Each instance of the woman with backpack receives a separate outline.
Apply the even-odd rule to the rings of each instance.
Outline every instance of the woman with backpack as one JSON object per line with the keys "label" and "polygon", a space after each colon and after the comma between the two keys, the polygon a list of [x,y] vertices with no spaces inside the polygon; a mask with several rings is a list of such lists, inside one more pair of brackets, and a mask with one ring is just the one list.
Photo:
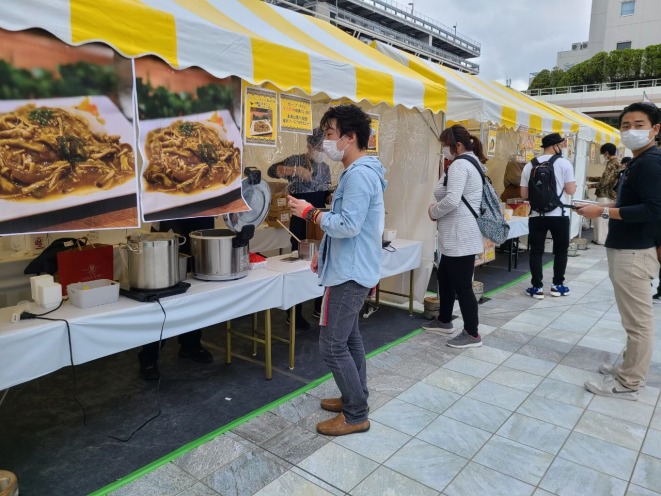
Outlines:
{"label": "woman with backpack", "polygon": [[436,201],[429,206],[428,213],[431,220],[437,223],[439,251],[441,256],[437,272],[439,291],[440,308],[438,317],[422,326],[426,330],[441,332],[447,334],[453,334],[452,314],[455,298],[458,299],[464,325],[462,332],[447,342],[448,346],[456,348],[482,347],[482,341],[478,331],[478,305],[472,287],[476,254],[482,253],[484,249],[483,236],[471,210],[479,213],[482,200],[483,181],[482,176],[486,169],[483,164],[487,162],[480,139],[470,134],[464,126],[455,125],[441,132],[440,139],[442,146],[443,158],[452,162],[433,190]]}

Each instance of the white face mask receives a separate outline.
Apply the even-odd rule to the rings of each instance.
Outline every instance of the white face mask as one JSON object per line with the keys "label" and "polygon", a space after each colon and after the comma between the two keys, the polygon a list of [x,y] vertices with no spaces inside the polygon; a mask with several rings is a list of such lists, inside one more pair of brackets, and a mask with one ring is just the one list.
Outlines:
{"label": "white face mask", "polygon": [[337,144],[340,140],[324,140],[322,145],[324,152],[331,160],[336,161],[341,161],[344,155],[344,153],[349,144],[349,143],[341,150],[337,149]]}
{"label": "white face mask", "polygon": [[606,156],[602,155],[600,155],[600,163],[603,164],[607,164],[605,163],[609,160],[608,159]]}
{"label": "white face mask", "polygon": [[443,146],[442,149],[442,154],[445,159],[450,160],[454,160],[455,156],[454,153],[453,155],[449,146]]}
{"label": "white face mask", "polygon": [[315,163],[322,163],[326,157],[326,154],[322,151],[315,150],[312,155],[312,158]]}
{"label": "white face mask", "polygon": [[642,130],[631,130],[623,131],[621,134],[622,143],[628,148],[633,151],[641,149],[648,145],[653,139],[649,136],[651,129],[646,129]]}

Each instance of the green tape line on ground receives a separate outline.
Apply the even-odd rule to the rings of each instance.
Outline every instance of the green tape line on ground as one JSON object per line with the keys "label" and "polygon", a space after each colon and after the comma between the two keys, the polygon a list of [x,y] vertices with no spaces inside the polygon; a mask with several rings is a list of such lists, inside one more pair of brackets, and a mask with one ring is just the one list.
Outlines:
{"label": "green tape line on ground", "polygon": [[[330,379],[333,375],[329,373],[290,393],[239,418],[185,445],[124,477],[90,494],[89,496],[104,496],[146,475],[150,472],[172,461],[190,451],[250,420],[320,385]],[[400,338],[369,353],[365,357],[370,358],[391,348],[405,341],[422,332],[420,328]]]}

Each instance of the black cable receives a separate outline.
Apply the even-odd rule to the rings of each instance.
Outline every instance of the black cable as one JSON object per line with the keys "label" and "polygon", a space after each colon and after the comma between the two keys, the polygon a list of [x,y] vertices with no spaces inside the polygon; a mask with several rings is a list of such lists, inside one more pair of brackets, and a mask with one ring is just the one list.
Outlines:
{"label": "black cable", "polygon": [[[43,316],[60,308],[61,304],[57,308],[46,313],[37,315],[26,312],[23,312],[22,317],[31,318],[50,321],[60,321],[65,323],[67,331],[69,354],[72,374],[73,386],[73,397],[81,410],[83,415],[83,425],[87,427],[87,412],[77,396],[77,382],[74,362],[73,359],[72,342],[69,323],[66,319],[48,318]],[[102,432],[105,436],[120,442],[127,442],[131,440],[133,436],[153,420],[159,417],[162,413],[159,394],[161,379],[159,375],[156,388],[156,400],[158,412],[144,422],[137,428],[126,438],[121,438]],[[155,297],[154,301],[159,304],[164,316],[161,327],[159,336],[157,354],[157,364],[160,357],[160,352],[165,323],[167,318],[166,312],[159,299]]]}

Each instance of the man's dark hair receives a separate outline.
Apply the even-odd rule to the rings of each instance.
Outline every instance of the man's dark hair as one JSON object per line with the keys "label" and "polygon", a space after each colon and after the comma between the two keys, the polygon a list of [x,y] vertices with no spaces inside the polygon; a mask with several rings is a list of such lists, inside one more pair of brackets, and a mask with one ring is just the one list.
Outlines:
{"label": "man's dark hair", "polygon": [[307,137],[307,144],[314,148],[320,148],[322,143],[324,139],[324,131],[320,128],[315,128],[312,134]]}
{"label": "man's dark hair", "polygon": [[661,112],[658,107],[654,104],[650,102],[636,102],[624,108],[620,114],[618,118],[618,127],[621,127],[622,120],[625,114],[638,111],[645,113],[648,117],[650,121],[652,126],[661,123]]}
{"label": "man's dark hair", "polygon": [[335,119],[337,130],[340,136],[353,132],[356,136],[358,148],[363,151],[367,148],[370,135],[370,128],[371,118],[364,111],[354,104],[342,105],[329,108],[323,116],[320,122],[320,127],[325,130],[329,127],[331,119]]}
{"label": "man's dark hair", "polygon": [[621,164],[624,165],[628,164],[632,159],[632,157],[626,156],[628,157],[623,157],[621,161]]}
{"label": "man's dark hair", "polygon": [[607,144],[602,145],[600,149],[600,154],[608,153],[611,156],[615,156],[617,152],[617,150],[614,144],[610,143],[605,143]]}

